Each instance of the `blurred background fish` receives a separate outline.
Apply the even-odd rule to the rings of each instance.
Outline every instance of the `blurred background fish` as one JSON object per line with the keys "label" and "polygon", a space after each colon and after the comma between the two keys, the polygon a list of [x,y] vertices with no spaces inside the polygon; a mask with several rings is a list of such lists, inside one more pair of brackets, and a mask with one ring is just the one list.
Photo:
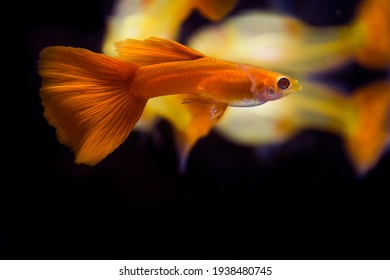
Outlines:
{"label": "blurred background fish", "polygon": [[305,129],[313,129],[340,135],[344,140],[344,145],[356,173],[360,176],[364,175],[374,167],[389,145],[390,135],[390,80],[381,79],[360,87],[350,95],[344,94],[327,85],[306,81],[302,82],[303,91],[299,94],[294,95],[279,102],[265,104],[261,109],[251,108],[247,111],[237,108],[232,108],[216,126],[216,130],[228,139],[239,144],[252,147],[263,145],[274,145],[288,140]]}
{"label": "blurred background fish", "polygon": [[187,19],[194,10],[198,12],[208,19],[214,21],[220,20],[233,9],[238,0],[142,0],[117,0],[114,5],[112,13],[107,20],[107,25],[103,42],[103,52],[108,55],[115,56],[116,51],[113,43],[128,38],[145,39],[151,36],[175,40],[178,39],[183,22]]}
{"label": "blurred background fish", "polygon": [[384,0],[362,0],[356,9],[355,15],[349,23],[335,26],[313,26],[296,17],[276,11],[260,10],[255,9],[242,12],[237,15],[231,16],[221,23],[202,28],[193,34],[188,42],[189,45],[207,54],[222,59],[228,58],[239,61],[248,62],[274,70],[303,75],[308,75],[318,72],[330,71],[352,60],[356,60],[364,66],[378,70],[388,69],[390,64],[390,1]]}
{"label": "blurred background fish", "polygon": [[222,23],[209,26],[199,30],[189,40],[189,45],[197,48],[205,53],[224,59],[250,61],[255,64],[299,75],[307,80],[302,94],[274,104],[260,110],[254,109],[244,113],[239,108],[232,108],[217,126],[217,130],[225,136],[241,144],[261,145],[265,143],[281,143],[299,131],[306,129],[322,130],[342,136],[345,142],[344,147],[358,175],[364,175],[372,168],[387,149],[390,129],[390,90],[388,80],[383,80],[366,85],[351,92],[332,89],[331,81],[322,79],[318,74],[324,74],[334,71],[353,60],[364,67],[378,71],[390,71],[390,2],[386,0],[363,0],[357,7],[353,18],[349,23],[337,26],[327,27],[311,26],[298,18],[280,13],[260,10],[256,11],[252,10],[230,17]]}

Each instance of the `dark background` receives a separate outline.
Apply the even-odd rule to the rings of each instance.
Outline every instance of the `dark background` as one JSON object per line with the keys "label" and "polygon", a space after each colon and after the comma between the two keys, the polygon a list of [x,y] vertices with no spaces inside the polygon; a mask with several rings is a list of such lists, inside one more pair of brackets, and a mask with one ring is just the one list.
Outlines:
{"label": "dark background", "polygon": [[[154,131],[160,141],[134,131],[116,151],[95,167],[80,166],[73,164],[73,154],[56,140],[55,131],[45,120],[38,93],[41,82],[36,67],[39,51],[48,45],[64,45],[87,48],[99,52],[104,32],[106,18],[115,2],[102,0],[72,1],[36,1],[9,9],[13,19],[5,27],[11,35],[6,38],[4,61],[10,61],[4,81],[6,100],[6,131],[3,135],[3,177],[1,188],[0,258],[5,259],[390,259],[389,229],[385,229],[389,219],[389,188],[390,154],[384,154],[376,167],[363,178],[356,177],[345,153],[340,136],[314,130],[303,131],[281,146],[261,148],[262,157],[257,157],[254,150],[230,143],[213,132],[196,145],[190,156],[186,173],[181,175],[177,169],[176,153],[169,123],[162,121]],[[295,15],[313,25],[336,25],[350,21],[358,1],[280,1],[241,1],[232,14],[247,8],[267,8]],[[353,63],[323,78],[350,89],[387,73],[371,71]],[[195,13],[184,24],[181,40],[185,40],[193,30],[209,22]]]}

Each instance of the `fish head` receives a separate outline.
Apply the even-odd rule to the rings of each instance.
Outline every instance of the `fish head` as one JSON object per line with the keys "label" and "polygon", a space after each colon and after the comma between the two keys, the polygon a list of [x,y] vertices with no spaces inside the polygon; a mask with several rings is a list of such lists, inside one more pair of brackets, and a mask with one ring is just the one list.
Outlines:
{"label": "fish head", "polygon": [[293,92],[295,92],[301,90],[301,87],[298,81],[298,80],[292,78],[286,75],[278,74],[272,79],[269,79],[269,82],[264,84],[263,86],[263,90],[266,98],[270,101],[271,100],[276,100],[284,97],[288,95]]}
{"label": "fish head", "polygon": [[269,70],[254,66],[245,65],[241,65],[241,69],[245,72],[252,83],[250,89],[253,95],[253,98],[261,104],[270,101],[279,99],[284,97],[288,95],[293,92],[301,90],[301,86],[297,80],[289,76]]}

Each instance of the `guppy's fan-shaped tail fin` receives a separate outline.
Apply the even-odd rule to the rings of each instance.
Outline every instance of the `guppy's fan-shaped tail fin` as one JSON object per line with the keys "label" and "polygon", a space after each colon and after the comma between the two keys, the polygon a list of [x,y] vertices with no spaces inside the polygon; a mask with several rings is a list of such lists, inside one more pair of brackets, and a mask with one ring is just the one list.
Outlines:
{"label": "guppy's fan-shaped tail fin", "polygon": [[40,95],[44,109],[44,115],[49,123],[56,128],[57,138],[63,144],[71,148],[75,153],[75,162],[90,165],[95,165],[103,159],[121,144],[127,137],[140,117],[146,104],[146,100],[136,98],[131,90],[131,85],[138,66],[113,58],[84,49],[59,46],[45,48],[40,54],[38,67],[42,80]]}
{"label": "guppy's fan-shaped tail fin", "polygon": [[352,97],[352,101],[356,106],[356,119],[355,124],[347,134],[346,148],[355,167],[359,175],[364,175],[377,163],[381,156],[387,148],[390,142],[390,80],[381,80],[362,87],[357,90]]}

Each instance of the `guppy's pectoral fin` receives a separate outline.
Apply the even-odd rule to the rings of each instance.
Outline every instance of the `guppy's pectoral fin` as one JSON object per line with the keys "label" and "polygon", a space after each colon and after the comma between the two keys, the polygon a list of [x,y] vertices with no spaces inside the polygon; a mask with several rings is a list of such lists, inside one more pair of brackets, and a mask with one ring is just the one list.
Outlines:
{"label": "guppy's pectoral fin", "polygon": [[229,104],[220,102],[215,104],[211,107],[211,114],[212,118],[210,119],[215,119],[217,121],[222,117],[227,108],[228,105]]}
{"label": "guppy's pectoral fin", "polygon": [[189,118],[182,118],[187,120],[185,126],[176,126],[175,135],[176,145],[179,153],[180,171],[184,173],[190,152],[197,142],[203,137],[207,136],[226,109],[227,104],[218,102],[212,99],[187,94],[186,98],[182,99],[183,106],[189,114]]}
{"label": "guppy's pectoral fin", "polygon": [[190,98],[184,98],[182,102],[183,104],[194,103],[195,103],[209,107],[210,117],[209,119],[213,121],[218,121],[222,116],[224,113],[228,105],[227,103],[219,102],[213,99],[208,98],[196,97]]}

